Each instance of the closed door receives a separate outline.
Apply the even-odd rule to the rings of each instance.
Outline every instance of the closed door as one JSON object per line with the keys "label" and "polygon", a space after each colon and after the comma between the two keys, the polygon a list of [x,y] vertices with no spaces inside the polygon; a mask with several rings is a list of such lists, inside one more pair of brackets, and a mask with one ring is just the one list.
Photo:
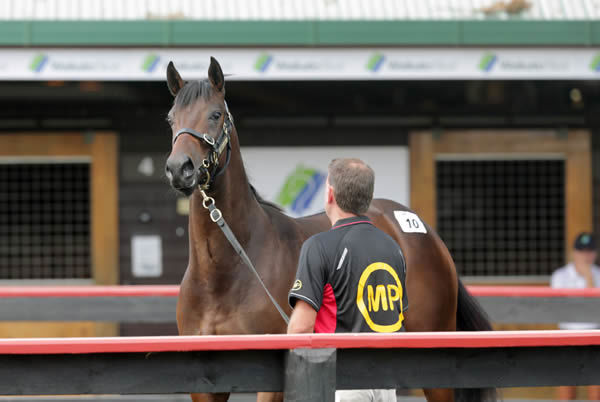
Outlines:
{"label": "closed door", "polygon": [[[116,284],[118,280],[117,136],[113,133],[16,133],[0,135],[0,285],[5,286],[34,285],[44,286],[64,285]],[[111,323],[77,322],[1,322],[0,337],[108,336],[117,334],[116,325]]]}

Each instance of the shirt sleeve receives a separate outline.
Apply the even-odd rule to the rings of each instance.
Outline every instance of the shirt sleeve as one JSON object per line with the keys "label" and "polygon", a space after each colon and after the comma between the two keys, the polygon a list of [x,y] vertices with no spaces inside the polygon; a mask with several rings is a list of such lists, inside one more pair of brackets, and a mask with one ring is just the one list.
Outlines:
{"label": "shirt sleeve", "polygon": [[289,303],[292,308],[295,306],[297,300],[302,300],[308,303],[317,311],[319,312],[322,302],[324,288],[327,279],[325,274],[326,266],[326,262],[321,251],[321,247],[318,241],[311,237],[302,246],[297,270],[296,279],[288,296]]}

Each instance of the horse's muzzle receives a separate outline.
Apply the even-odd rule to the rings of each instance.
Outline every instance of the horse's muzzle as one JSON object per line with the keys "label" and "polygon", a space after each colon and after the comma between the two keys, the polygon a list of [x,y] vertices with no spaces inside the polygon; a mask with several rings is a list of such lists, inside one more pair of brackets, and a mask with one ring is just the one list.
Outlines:
{"label": "horse's muzzle", "polygon": [[169,180],[172,187],[176,190],[187,196],[191,195],[197,186],[201,175],[195,167],[191,159],[187,156],[181,157],[176,157],[172,156],[168,158],[165,169],[166,176]]}

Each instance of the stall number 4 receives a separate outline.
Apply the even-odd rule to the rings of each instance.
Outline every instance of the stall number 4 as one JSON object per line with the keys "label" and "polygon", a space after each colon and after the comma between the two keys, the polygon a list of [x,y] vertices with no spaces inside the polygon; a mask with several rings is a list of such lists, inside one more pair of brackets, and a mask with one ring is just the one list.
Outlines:
{"label": "stall number 4", "polygon": [[411,212],[405,211],[394,211],[394,215],[400,226],[403,232],[408,233],[427,233],[426,227],[417,215]]}

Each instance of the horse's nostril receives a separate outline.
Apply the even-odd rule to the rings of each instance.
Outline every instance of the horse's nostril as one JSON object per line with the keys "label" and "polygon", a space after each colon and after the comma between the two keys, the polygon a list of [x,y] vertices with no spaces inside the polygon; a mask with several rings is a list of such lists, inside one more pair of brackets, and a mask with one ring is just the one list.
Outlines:
{"label": "horse's nostril", "polygon": [[194,168],[192,163],[190,162],[192,161],[188,161],[182,165],[182,176],[186,179],[188,179],[194,175]]}
{"label": "horse's nostril", "polygon": [[166,177],[170,180],[172,180],[172,176],[173,177],[171,169],[168,164],[165,167],[165,171]]}

